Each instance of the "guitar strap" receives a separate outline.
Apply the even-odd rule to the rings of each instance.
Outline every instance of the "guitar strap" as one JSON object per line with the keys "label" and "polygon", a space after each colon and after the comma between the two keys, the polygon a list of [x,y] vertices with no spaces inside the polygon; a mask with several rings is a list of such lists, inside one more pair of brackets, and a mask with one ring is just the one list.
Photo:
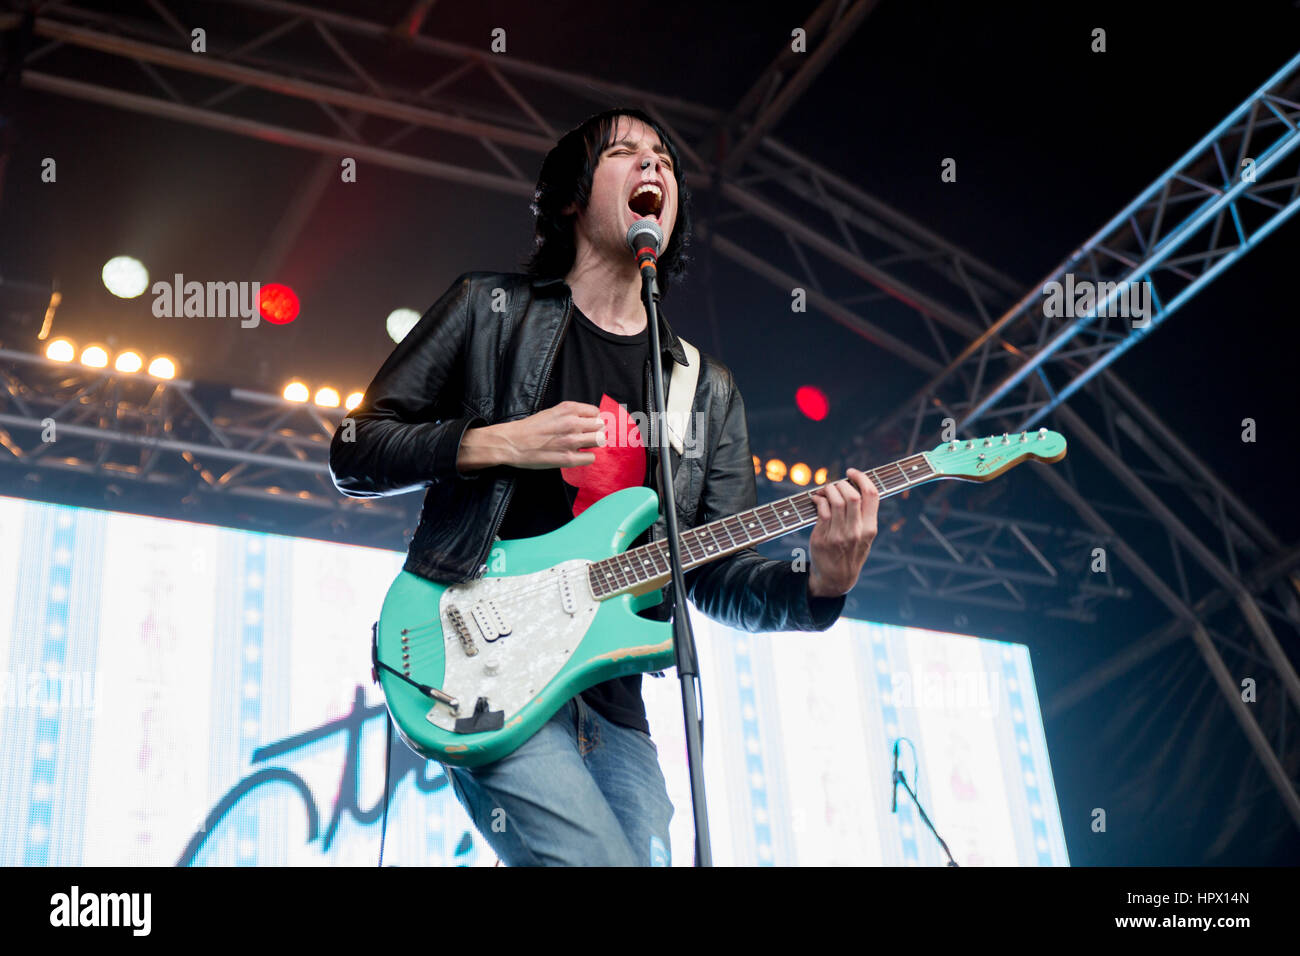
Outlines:
{"label": "guitar strap", "polygon": [[674,362],[666,408],[666,427],[670,444],[680,456],[684,453],[685,440],[690,426],[692,404],[699,376],[701,362],[698,350],[679,335],[678,340],[684,349],[688,362],[686,366]]}

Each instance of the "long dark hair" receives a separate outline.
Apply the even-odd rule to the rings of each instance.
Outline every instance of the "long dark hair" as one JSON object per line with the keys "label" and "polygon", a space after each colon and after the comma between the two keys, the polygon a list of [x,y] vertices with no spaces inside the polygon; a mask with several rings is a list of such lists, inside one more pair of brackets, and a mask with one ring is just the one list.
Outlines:
{"label": "long dark hair", "polygon": [[562,137],[546,156],[540,172],[531,208],[535,217],[534,249],[524,266],[527,273],[543,278],[562,278],[570,271],[576,255],[574,232],[576,213],[566,215],[563,211],[571,202],[584,211],[589,201],[593,175],[602,153],[612,144],[620,116],[639,120],[656,133],[669,154],[678,188],[678,211],[672,235],[658,262],[660,294],[665,295],[673,281],[685,275],[687,257],[682,253],[689,241],[691,226],[689,193],[675,143],[652,117],[635,108],[616,108],[589,117]]}

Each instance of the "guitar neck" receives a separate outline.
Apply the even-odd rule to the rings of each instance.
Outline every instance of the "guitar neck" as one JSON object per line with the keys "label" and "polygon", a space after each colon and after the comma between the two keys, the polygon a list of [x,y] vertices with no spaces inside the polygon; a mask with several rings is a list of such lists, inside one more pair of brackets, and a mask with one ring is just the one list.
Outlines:
{"label": "guitar neck", "polygon": [[[815,488],[679,533],[684,571],[688,571],[736,552],[815,524],[818,514],[813,495]],[[639,594],[664,586],[670,577],[668,541],[650,543],[590,564],[589,576],[594,596],[601,600],[623,593]],[[935,471],[923,452],[866,472],[884,498],[943,476]]]}

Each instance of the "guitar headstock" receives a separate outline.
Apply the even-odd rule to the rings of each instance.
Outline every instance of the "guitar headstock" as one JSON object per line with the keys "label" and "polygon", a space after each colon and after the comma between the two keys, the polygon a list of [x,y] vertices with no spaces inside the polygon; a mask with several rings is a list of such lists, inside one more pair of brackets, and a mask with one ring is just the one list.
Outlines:
{"label": "guitar headstock", "polygon": [[937,476],[978,481],[986,481],[1027,460],[1035,460],[1050,463],[1061,460],[1067,452],[1065,437],[1058,433],[1042,428],[1036,431],[990,436],[983,439],[946,441],[924,455]]}

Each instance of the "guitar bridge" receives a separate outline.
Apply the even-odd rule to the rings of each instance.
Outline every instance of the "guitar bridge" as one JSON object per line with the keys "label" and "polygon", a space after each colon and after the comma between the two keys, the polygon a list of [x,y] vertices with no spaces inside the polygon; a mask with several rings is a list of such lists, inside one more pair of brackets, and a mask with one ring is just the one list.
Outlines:
{"label": "guitar bridge", "polygon": [[449,605],[447,613],[451,625],[459,640],[466,656],[474,656],[478,654],[477,646],[460,609],[454,605]]}

